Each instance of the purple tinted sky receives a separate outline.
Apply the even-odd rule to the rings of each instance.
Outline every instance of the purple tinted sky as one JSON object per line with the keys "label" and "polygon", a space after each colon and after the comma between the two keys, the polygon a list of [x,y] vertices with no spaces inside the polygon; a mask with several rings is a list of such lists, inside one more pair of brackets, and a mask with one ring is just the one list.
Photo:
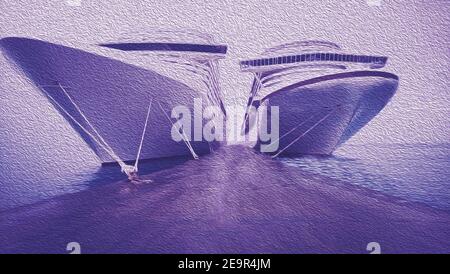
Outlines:
{"label": "purple tinted sky", "polygon": [[[0,36],[27,36],[45,40],[78,43],[95,43],[114,40],[127,34],[144,33],[152,28],[165,29],[193,29],[216,34],[219,42],[227,43],[229,47],[227,59],[221,62],[221,79],[224,93],[231,97],[245,96],[250,90],[251,76],[239,72],[238,60],[256,55],[266,47],[297,40],[314,39],[329,40],[340,44],[343,49],[353,53],[386,55],[390,57],[386,70],[400,76],[400,86],[397,94],[383,112],[351,140],[356,143],[411,142],[448,142],[450,135],[450,93],[448,89],[450,54],[449,50],[450,14],[450,3],[446,1],[381,1],[381,6],[370,6],[366,0],[354,1],[339,0],[333,1],[207,1],[136,1],[96,1],[80,0],[81,6],[72,6],[68,4],[77,0],[35,1],[14,0],[0,2]],[[15,76],[7,62],[1,57],[0,100],[2,107],[0,121],[2,129],[20,125],[20,120],[30,130],[38,130],[53,142],[62,134],[66,134],[68,140],[58,142],[81,142],[75,137],[69,137],[73,132],[65,125],[57,125],[62,120],[29,84]],[[15,135],[27,134],[23,128],[17,132],[12,131],[0,133],[2,139],[14,139]]]}

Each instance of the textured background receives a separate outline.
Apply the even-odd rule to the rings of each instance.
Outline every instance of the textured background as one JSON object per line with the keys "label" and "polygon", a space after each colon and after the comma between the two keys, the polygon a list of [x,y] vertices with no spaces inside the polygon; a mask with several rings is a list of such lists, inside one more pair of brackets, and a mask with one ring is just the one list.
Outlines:
{"label": "textured background", "polygon": [[[221,62],[221,80],[224,92],[229,98],[245,96],[250,88],[251,76],[239,72],[238,60],[259,54],[264,48],[295,40],[320,39],[332,41],[341,45],[343,49],[356,54],[373,54],[386,55],[390,57],[386,70],[400,76],[400,86],[397,94],[380,115],[352,139],[352,143],[440,143],[449,141],[450,103],[450,94],[447,87],[449,78],[449,39],[450,1],[382,1],[380,6],[369,6],[366,0],[352,1],[343,0],[329,1],[198,1],[97,1],[81,0],[79,6],[70,5],[74,0],[47,1],[1,0],[0,37],[13,36],[23,36],[67,43],[91,43],[115,39],[155,28],[162,29],[166,28],[193,29],[216,34],[219,41],[229,44],[229,53],[227,59]],[[95,156],[38,91],[11,67],[4,57],[0,55],[0,160],[2,173],[13,177],[36,170],[35,176],[52,172],[65,173],[80,169],[80,159],[84,166],[94,166],[98,163]],[[36,172],[41,168],[46,168],[46,172]],[[64,161],[64,169],[59,165]]]}

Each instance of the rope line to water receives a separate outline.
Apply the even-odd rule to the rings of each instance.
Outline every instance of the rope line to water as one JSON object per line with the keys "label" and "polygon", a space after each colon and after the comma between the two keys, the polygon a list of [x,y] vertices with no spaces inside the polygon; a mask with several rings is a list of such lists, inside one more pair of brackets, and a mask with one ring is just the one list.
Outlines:
{"label": "rope line to water", "polygon": [[[189,141],[182,127],[182,133],[181,133],[177,130],[178,133],[183,140],[186,145],[191,153],[194,159],[198,159],[198,155],[196,154]],[[157,102],[161,110],[165,115],[166,117],[172,125],[173,127],[174,125],[174,124],[170,117],[168,115],[162,107],[158,100]]]}
{"label": "rope line to water", "polygon": [[138,164],[140,157],[141,151],[143,146],[144,138],[145,136],[148,123],[149,117],[153,99],[151,99],[149,103],[148,110],[147,109],[147,114],[144,127],[143,129],[143,133],[142,134],[140,143],[137,155],[134,167],[134,168],[137,173],[138,168]]}
{"label": "rope line to water", "polygon": [[307,119],[300,123],[284,134],[276,140],[272,142],[268,145],[265,147],[269,147],[271,146],[294,131],[299,128],[314,117],[318,115],[317,114],[313,114]]}
{"label": "rope line to water", "polygon": [[119,156],[118,156],[111,150],[106,146],[99,140],[88,130],[75,118],[60,104],[52,97],[46,89],[41,87],[44,92],[51,101],[59,108],[75,123],[87,134],[102,148],[123,168],[123,167],[127,165],[121,160]]}
{"label": "rope line to water", "polygon": [[306,131],[298,137],[295,139],[281,150],[279,152],[272,156],[272,158],[274,158],[278,156],[288,148],[292,145],[298,141],[312,130],[325,120],[333,113],[339,108],[335,108],[317,122]]}
{"label": "rope line to water", "polygon": [[[67,97],[75,108],[76,108],[79,113],[94,132],[103,143],[105,146],[109,148],[110,152],[116,156],[116,158],[120,158],[103,138],[95,128],[90,122],[86,116],[72,98],[69,94],[59,82],[58,85],[62,90]],[[123,162],[122,159],[121,162]]]}
{"label": "rope line to water", "polygon": [[250,115],[249,112],[252,106],[255,99],[255,97],[260,90],[264,87],[262,83],[261,77],[261,73],[255,73],[254,76],[255,82],[256,82],[254,91],[253,89],[250,95],[251,97],[250,103],[247,106],[246,112],[244,118],[243,126],[241,130],[245,131],[247,121],[248,121]]}

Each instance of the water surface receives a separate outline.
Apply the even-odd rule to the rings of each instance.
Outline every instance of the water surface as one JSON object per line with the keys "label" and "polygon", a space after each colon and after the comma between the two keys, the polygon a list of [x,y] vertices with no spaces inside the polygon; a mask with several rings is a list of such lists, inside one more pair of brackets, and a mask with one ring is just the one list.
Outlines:
{"label": "water surface", "polygon": [[[223,148],[198,160],[177,159],[158,164],[152,161],[146,162],[141,169],[144,178],[153,180],[152,183],[136,185],[126,181],[115,166],[97,168],[95,173],[70,177],[54,186],[51,175],[44,185],[51,195],[40,199],[31,193],[21,206],[13,206],[0,212],[0,252],[65,253],[67,242],[80,242],[83,253],[317,253],[365,253],[368,242],[379,242],[384,253],[450,252],[450,214],[448,210],[448,183],[445,179],[448,165],[446,151],[440,147],[421,150],[440,154],[442,158],[406,153],[412,147],[398,148],[403,157],[393,157],[399,153],[380,155],[367,146],[358,149],[347,147],[346,159],[341,151],[331,157],[302,157],[274,160],[247,147],[233,146]],[[429,178],[433,172],[437,172],[438,177]],[[441,159],[430,164],[429,159]],[[411,173],[420,167],[425,167],[416,173]],[[378,148],[394,151],[392,147]],[[12,182],[20,185],[20,179]]]}
{"label": "water surface", "polygon": [[325,157],[309,156],[282,158],[278,159],[287,165],[296,167],[316,174],[320,174],[337,180],[329,180],[328,183],[351,184],[374,190],[406,200],[423,203],[444,210],[450,211],[450,144],[373,144],[369,145],[351,145],[342,147],[334,155]]}

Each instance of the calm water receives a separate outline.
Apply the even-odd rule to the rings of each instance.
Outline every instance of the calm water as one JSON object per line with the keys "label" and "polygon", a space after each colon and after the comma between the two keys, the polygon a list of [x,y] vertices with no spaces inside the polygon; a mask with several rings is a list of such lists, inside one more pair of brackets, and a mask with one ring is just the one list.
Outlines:
{"label": "calm water", "polygon": [[338,180],[331,180],[327,183],[347,183],[360,186],[377,191],[409,201],[420,202],[439,209],[450,211],[450,144],[429,145],[425,144],[390,145],[343,146],[332,157],[320,157],[306,156],[295,158],[283,158],[279,160],[289,166],[294,166],[317,174],[321,174]]}
{"label": "calm water", "polygon": [[[65,169],[45,175],[46,168],[23,174],[24,178],[2,180],[2,185],[9,184],[2,193],[2,204],[6,210],[0,212],[0,253],[66,253],[66,244],[75,241],[80,243],[84,253],[301,253],[366,253],[366,245],[373,241],[380,242],[385,253],[425,252],[448,253],[450,245],[449,168],[449,146],[416,146],[345,146],[332,157],[305,157],[272,159],[249,148],[235,146],[222,148],[217,152],[194,161],[184,158],[146,162],[139,170],[154,182],[136,185],[126,182],[116,166],[80,168],[75,172]],[[377,190],[387,195],[374,195],[362,188]],[[446,211],[436,210],[419,204],[426,204]]]}
{"label": "calm water", "polygon": [[[387,145],[345,146],[338,150],[333,156],[327,157],[306,156],[293,158],[282,158],[276,159],[282,164],[329,177],[338,180],[329,180],[329,184],[349,184],[356,185],[377,191],[409,201],[420,202],[439,209],[450,211],[450,144],[431,145],[419,144],[412,145]],[[34,169],[32,165],[29,172],[23,169],[23,176],[11,178],[5,164],[1,164],[2,169],[0,173],[0,210],[3,210],[33,203],[63,194],[82,191],[94,186],[98,186],[124,179],[117,166],[85,166],[68,168],[57,173],[47,169]],[[175,159],[143,162],[140,168],[140,174],[150,174],[156,171],[172,168],[183,164],[189,158],[177,158]],[[255,170],[255,176],[265,177],[265,173],[272,173],[274,170]],[[226,153],[223,161],[228,161]],[[252,162],[259,159],[248,159]]]}

